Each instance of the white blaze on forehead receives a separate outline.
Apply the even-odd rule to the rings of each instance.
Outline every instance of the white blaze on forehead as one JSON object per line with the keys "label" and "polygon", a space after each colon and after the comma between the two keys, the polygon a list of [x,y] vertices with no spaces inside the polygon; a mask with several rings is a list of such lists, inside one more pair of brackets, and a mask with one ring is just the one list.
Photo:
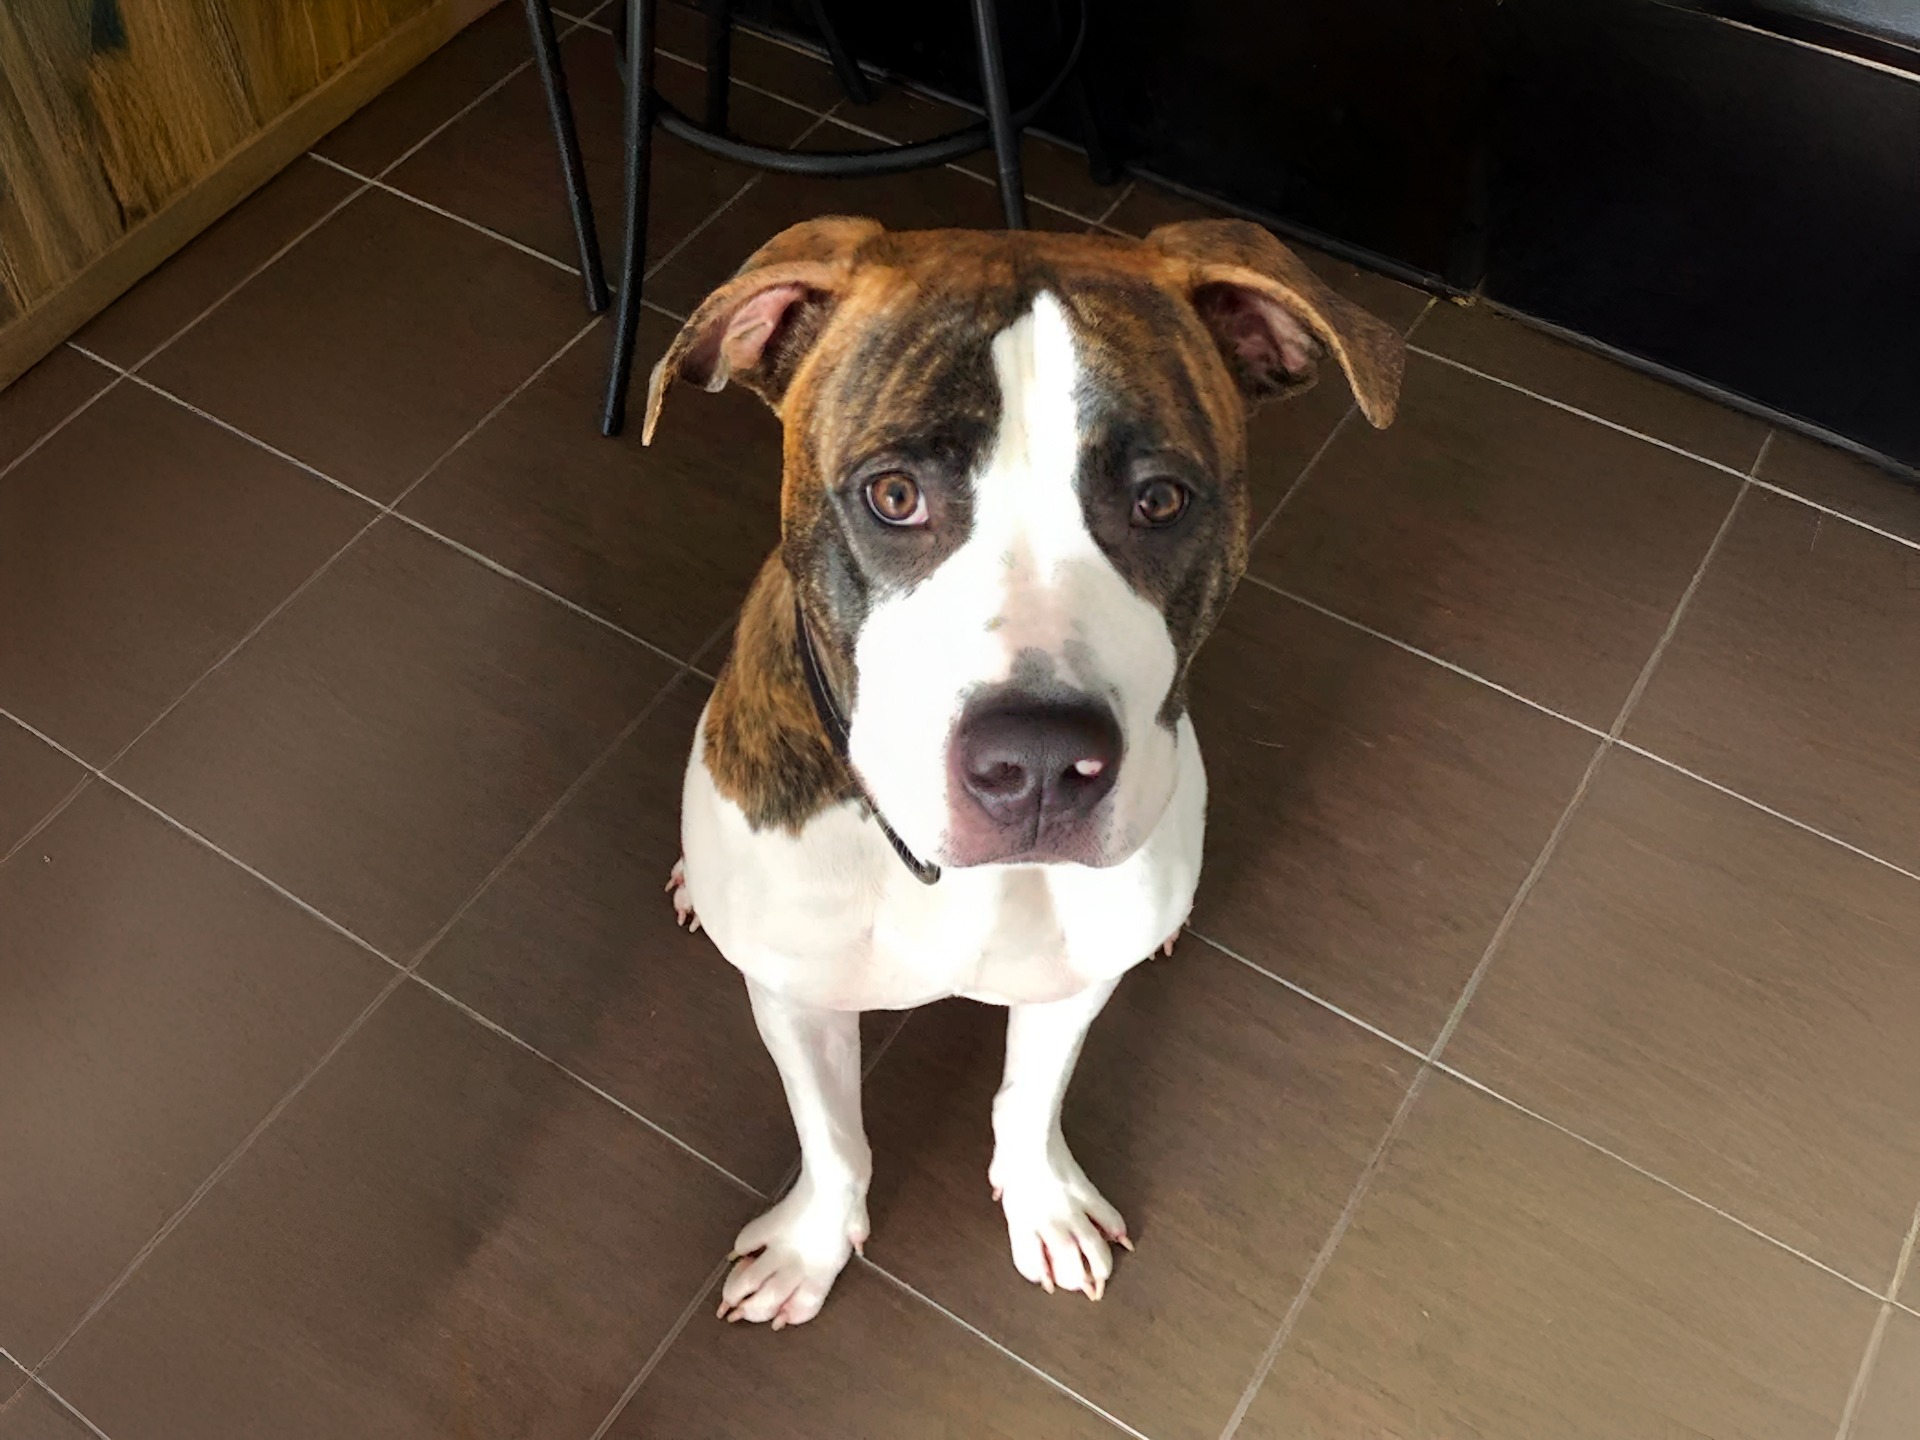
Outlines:
{"label": "white blaze on forehead", "polygon": [[1069,317],[1057,297],[1043,292],[1028,313],[996,336],[990,345],[1001,407],[994,443],[971,478],[971,533],[929,577],[871,610],[856,642],[857,698],[851,721],[852,761],[888,820],[921,855],[935,853],[948,825],[947,753],[951,732],[970,694],[1012,678],[1016,658],[1035,651],[1051,660],[1056,680],[1114,705],[1126,750],[1114,804],[1116,823],[1132,832],[1137,810],[1159,812],[1172,784],[1173,740],[1154,720],[1172,682],[1175,656],[1161,614],[1129,587],[1089,532],[1080,491],[1082,373]]}

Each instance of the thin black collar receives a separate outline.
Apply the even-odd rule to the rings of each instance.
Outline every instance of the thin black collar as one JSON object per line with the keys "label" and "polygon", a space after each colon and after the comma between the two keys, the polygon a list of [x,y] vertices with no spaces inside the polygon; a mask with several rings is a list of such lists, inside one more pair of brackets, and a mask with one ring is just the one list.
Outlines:
{"label": "thin black collar", "polygon": [[865,806],[904,865],[922,884],[933,885],[941,878],[939,866],[919,860],[884,818],[851,763],[849,727],[842,717],[826,683],[804,613],[796,596],[795,617],[798,654],[814,709],[835,753],[847,768]]}

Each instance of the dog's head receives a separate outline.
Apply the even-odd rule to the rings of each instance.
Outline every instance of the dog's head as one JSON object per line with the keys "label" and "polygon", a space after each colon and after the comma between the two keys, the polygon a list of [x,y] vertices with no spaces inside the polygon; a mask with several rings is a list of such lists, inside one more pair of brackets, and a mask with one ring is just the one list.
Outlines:
{"label": "dog's head", "polygon": [[1384,427],[1395,410],[1403,353],[1400,335],[1334,293],[1264,229],[1234,220],[1167,225],[1141,240],[1036,233],[888,232],[871,220],[824,218],[782,232],[698,308],[653,374],[644,427],[649,437],[671,383],[747,384],[776,409],[785,425],[781,550],[830,685],[850,723],[850,760],[877,806],[915,854],[943,864],[1117,863],[1140,847],[1172,797],[1188,667],[1244,571],[1249,527],[1244,421],[1250,404],[1311,385],[1319,357],[1330,352],[1346,373],[1365,418]]}

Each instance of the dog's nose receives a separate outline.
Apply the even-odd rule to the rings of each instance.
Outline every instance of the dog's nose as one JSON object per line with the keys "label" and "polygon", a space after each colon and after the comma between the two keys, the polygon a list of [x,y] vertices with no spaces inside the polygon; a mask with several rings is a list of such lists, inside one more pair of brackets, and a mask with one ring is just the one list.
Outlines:
{"label": "dog's nose", "polygon": [[1122,738],[1111,708],[1095,700],[1045,701],[1006,699],[967,711],[955,735],[954,766],[958,783],[996,825],[1038,841],[1042,829],[1081,819],[1114,787],[1121,760]]}

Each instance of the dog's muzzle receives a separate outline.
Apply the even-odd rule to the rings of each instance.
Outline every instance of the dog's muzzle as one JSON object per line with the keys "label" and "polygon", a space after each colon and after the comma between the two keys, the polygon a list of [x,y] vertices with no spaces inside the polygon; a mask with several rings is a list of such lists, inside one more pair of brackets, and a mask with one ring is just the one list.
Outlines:
{"label": "dog's muzzle", "polygon": [[1039,698],[1003,695],[967,705],[949,747],[949,786],[952,828],[948,849],[955,864],[1101,862],[1103,821],[1097,812],[1116,784],[1123,756],[1122,732],[1110,706],[1091,697]]}

